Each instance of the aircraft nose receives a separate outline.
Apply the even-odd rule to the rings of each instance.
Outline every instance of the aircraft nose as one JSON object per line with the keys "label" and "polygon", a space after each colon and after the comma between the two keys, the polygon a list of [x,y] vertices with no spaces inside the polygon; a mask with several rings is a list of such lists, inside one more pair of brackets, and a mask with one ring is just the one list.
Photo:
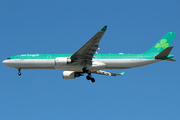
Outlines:
{"label": "aircraft nose", "polygon": [[9,61],[8,60],[4,60],[3,62],[2,60],[2,65],[3,63],[6,67],[7,66],[9,65]]}
{"label": "aircraft nose", "polygon": [[2,64],[6,65],[4,66],[12,67],[13,68],[17,66],[18,63],[19,65],[19,61],[9,60],[8,59],[3,61],[2,60]]}
{"label": "aircraft nose", "polygon": [[2,64],[6,65],[7,63],[7,61],[5,59],[3,62],[2,60]]}

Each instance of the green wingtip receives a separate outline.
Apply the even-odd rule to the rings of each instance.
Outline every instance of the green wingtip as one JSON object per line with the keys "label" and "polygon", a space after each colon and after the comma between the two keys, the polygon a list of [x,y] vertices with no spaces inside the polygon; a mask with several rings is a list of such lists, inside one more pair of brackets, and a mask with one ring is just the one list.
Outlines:
{"label": "green wingtip", "polygon": [[107,27],[108,26],[104,26],[101,30],[102,31],[106,31]]}
{"label": "green wingtip", "polygon": [[120,72],[120,75],[124,75],[125,73],[126,72],[122,72],[121,74]]}

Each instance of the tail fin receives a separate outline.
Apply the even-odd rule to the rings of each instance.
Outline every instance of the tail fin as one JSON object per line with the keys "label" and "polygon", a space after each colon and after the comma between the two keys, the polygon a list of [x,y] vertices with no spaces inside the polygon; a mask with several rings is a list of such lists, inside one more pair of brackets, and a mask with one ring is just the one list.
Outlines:
{"label": "tail fin", "polygon": [[165,49],[170,46],[176,33],[177,32],[169,32],[165,34],[153,47],[144,53],[145,54],[157,54],[161,52]]}

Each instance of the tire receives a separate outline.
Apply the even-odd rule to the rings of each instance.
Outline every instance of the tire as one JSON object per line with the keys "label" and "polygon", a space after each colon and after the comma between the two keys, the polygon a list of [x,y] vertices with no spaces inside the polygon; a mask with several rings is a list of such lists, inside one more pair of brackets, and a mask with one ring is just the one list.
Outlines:
{"label": "tire", "polygon": [[87,78],[85,79],[90,80],[90,76],[89,75],[85,77]]}
{"label": "tire", "polygon": [[92,77],[91,82],[94,83],[95,81],[94,77],[93,79]]}
{"label": "tire", "polygon": [[19,71],[18,75],[21,76],[21,73]]}

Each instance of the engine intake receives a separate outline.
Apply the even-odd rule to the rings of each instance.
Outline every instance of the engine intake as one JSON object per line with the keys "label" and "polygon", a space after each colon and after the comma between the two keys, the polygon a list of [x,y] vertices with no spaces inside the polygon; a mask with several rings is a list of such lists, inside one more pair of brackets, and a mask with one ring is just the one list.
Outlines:
{"label": "engine intake", "polygon": [[74,79],[74,78],[82,76],[82,73],[77,72],[73,71],[64,71],[63,74],[63,79]]}

